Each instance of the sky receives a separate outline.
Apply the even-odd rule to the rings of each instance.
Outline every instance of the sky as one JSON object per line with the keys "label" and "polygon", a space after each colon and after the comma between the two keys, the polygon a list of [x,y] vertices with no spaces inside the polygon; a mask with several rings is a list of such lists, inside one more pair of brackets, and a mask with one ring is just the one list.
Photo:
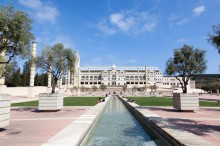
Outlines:
{"label": "sky", "polygon": [[26,11],[33,21],[33,27],[32,31],[35,37],[37,44],[37,53],[38,55],[45,46],[52,46],[56,43],[63,43],[66,48],[71,48],[75,51],[79,50],[81,66],[110,66],[114,64],[117,66],[158,66],[163,73],[165,69],[166,60],[173,56],[173,50],[181,47],[185,44],[198,48],[206,50],[207,69],[205,73],[213,74],[220,73],[219,67],[220,63],[220,56],[215,48],[207,41],[209,33],[212,33],[212,26],[220,23],[220,0],[61,0],[1,0],[0,3],[5,4],[12,3],[17,10]]}

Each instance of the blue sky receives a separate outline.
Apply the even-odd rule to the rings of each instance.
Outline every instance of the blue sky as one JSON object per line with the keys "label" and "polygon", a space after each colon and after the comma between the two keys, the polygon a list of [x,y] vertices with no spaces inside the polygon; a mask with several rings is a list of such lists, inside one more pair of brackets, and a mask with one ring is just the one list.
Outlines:
{"label": "blue sky", "polygon": [[65,46],[79,51],[81,58],[81,66],[90,66],[109,65],[116,64],[116,66],[158,66],[163,73],[165,69],[165,64],[169,57],[172,57],[174,48],[178,48],[183,46],[183,44],[188,44],[198,48],[207,50],[206,58],[208,62],[207,64],[208,68],[206,73],[219,73],[220,57],[215,48],[207,42],[207,34],[212,31],[211,26],[220,23],[220,0],[61,0],[1,0],[1,4],[13,3],[16,9],[27,11],[33,20],[33,32],[36,38],[38,53],[44,47],[48,45],[52,45],[58,42],[62,42]]}

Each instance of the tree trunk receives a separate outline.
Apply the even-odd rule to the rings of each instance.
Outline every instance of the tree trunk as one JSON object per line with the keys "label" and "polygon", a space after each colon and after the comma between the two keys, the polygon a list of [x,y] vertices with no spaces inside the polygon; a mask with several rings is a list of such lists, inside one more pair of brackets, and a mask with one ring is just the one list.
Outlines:
{"label": "tree trunk", "polygon": [[183,93],[187,93],[187,83],[185,81],[184,84]]}
{"label": "tree trunk", "polygon": [[52,86],[52,90],[51,93],[55,93],[55,88],[57,84],[58,79],[56,78],[55,78]]}

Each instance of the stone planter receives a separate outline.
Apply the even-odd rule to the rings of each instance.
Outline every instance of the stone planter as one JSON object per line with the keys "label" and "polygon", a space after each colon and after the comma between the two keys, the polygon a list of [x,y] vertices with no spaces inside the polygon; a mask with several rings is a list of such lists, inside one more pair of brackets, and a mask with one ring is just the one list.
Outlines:
{"label": "stone planter", "polygon": [[191,111],[198,110],[199,108],[199,101],[198,94],[187,93],[183,94],[185,93],[173,93],[173,107],[179,110],[187,111]]}
{"label": "stone planter", "polygon": [[3,128],[9,125],[10,117],[10,110],[11,104],[10,95],[4,94],[0,94],[0,128]]}
{"label": "stone planter", "polygon": [[63,108],[63,94],[59,94],[55,93],[54,94],[46,93],[40,93],[39,96],[39,103],[38,110],[55,110],[53,111],[59,110]]}

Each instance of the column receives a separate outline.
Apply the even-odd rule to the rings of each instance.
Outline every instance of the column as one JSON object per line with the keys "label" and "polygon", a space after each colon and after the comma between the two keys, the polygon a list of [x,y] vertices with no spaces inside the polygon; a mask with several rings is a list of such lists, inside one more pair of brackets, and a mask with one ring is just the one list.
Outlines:
{"label": "column", "polygon": [[140,85],[139,74],[139,67],[138,70],[138,85]]}
{"label": "column", "polygon": [[88,77],[89,75],[88,81],[89,87],[90,85],[90,69],[88,69]]}
{"label": "column", "polygon": [[32,42],[32,49],[31,58],[31,62],[30,77],[30,87],[33,87],[34,86],[34,82],[35,70],[35,65],[36,51],[36,42]]}
{"label": "column", "polygon": [[145,81],[147,86],[148,82],[146,81],[148,81],[147,76],[147,67],[145,65]]}
{"label": "column", "polygon": [[[48,88],[52,87],[51,86],[51,76],[52,76],[51,72],[48,72]],[[48,67],[51,68],[49,70],[51,71],[52,70],[52,66]]]}

